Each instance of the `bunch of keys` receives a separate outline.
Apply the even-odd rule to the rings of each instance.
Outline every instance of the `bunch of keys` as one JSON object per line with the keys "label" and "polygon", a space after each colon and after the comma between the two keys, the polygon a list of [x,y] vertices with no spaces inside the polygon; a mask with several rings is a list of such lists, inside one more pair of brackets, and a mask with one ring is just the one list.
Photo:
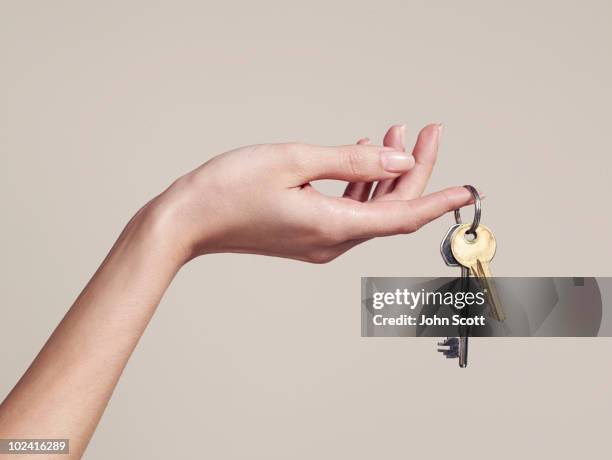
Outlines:
{"label": "bunch of keys", "polygon": [[[498,321],[503,322],[506,318],[488,265],[496,253],[496,239],[489,228],[480,224],[481,212],[481,200],[477,191],[472,185],[465,185],[473,196],[475,209],[473,223],[463,225],[459,209],[454,212],[456,224],[451,226],[441,244],[441,254],[446,265],[461,268],[461,288],[464,292],[468,290],[470,273],[479,282],[491,311],[491,316]],[[467,366],[469,330],[460,329],[461,337],[448,337],[442,342],[438,343],[438,351],[448,358],[459,358],[459,366],[463,368]]]}

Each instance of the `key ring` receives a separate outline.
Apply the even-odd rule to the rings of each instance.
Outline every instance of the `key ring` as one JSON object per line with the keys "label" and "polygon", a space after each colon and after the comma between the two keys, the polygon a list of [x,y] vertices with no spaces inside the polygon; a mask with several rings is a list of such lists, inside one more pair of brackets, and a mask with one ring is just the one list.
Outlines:
{"label": "key ring", "polygon": [[[469,185],[464,185],[465,188],[470,191],[474,200],[474,204],[475,208],[473,220],[471,227],[465,232],[474,235],[476,234],[476,230],[479,225],[481,216],[481,200],[478,192],[473,186]],[[462,224],[460,209],[455,209],[454,212],[455,220],[457,224]]]}

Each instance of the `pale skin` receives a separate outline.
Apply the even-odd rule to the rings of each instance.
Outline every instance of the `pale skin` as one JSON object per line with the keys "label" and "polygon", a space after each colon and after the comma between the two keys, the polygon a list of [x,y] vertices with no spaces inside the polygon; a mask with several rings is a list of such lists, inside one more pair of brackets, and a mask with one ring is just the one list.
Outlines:
{"label": "pale skin", "polygon": [[[358,244],[374,237],[411,233],[441,215],[470,203],[472,195],[462,187],[454,187],[427,195],[423,194],[436,161],[441,125],[431,124],[421,130],[411,153],[405,153],[405,127],[393,125],[386,134],[382,146],[373,145],[365,138],[355,145],[324,147],[300,144],[280,144],[243,147],[218,156],[177,180],[167,189],[140,209],[127,225],[100,267],[74,303],[26,372],[0,406],[0,438],[70,438],[70,459],[82,456],[128,360],[168,286],[181,267],[193,258],[209,253],[236,252],[276,256],[316,263],[327,263]],[[349,182],[343,197],[328,197],[318,192],[309,183],[319,179],[332,179]]]}

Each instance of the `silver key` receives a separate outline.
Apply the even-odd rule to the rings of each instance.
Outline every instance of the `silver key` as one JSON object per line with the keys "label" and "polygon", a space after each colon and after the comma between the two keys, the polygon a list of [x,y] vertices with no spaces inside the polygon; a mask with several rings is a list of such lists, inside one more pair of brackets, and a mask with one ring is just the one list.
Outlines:
{"label": "silver key", "polygon": [[447,266],[456,267],[461,266],[454,256],[452,252],[451,244],[454,233],[461,224],[456,224],[450,227],[441,243],[440,248],[441,254],[444,261]]}

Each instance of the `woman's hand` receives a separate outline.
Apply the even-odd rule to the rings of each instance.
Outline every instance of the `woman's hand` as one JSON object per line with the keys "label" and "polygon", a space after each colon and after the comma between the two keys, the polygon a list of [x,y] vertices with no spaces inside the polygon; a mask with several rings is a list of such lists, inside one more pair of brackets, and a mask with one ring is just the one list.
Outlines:
{"label": "woman's hand", "polygon": [[[435,162],[440,128],[431,124],[420,132],[412,155],[404,154],[404,127],[392,127],[385,136],[384,147],[369,145],[364,139],[355,146],[325,147],[291,144],[245,147],[219,156],[181,178],[142,209],[127,226],[102,264],[51,336],[28,370],[0,406],[0,438],[56,437],[70,439],[70,459],[81,457],[130,355],[144,331],[165,291],[182,264],[199,254],[225,251],[258,253],[318,262],[329,261],[365,239],[398,233],[409,233],[448,211],[468,203],[472,196],[463,188],[454,188],[421,197]],[[316,191],[309,183],[320,178],[350,181],[343,197],[327,197]],[[379,181],[370,201],[369,197],[374,181]]]}
{"label": "woman's hand", "polygon": [[[441,125],[429,125],[420,132],[411,155],[405,153],[404,126],[391,127],[384,138],[384,146],[369,145],[366,139],[353,146],[327,147],[299,144],[269,144],[244,147],[220,155],[179,179],[166,191],[151,203],[172,229],[173,239],[180,242],[185,260],[207,253],[222,252],[245,252],[284,257],[319,263],[328,262],[357,244],[373,237],[413,232],[432,220],[471,201],[470,193],[462,187],[451,188],[422,197],[436,159]],[[328,197],[317,191],[309,182],[322,179],[334,179],[350,182],[343,197]],[[370,200],[370,191],[374,181],[379,181]]]}

